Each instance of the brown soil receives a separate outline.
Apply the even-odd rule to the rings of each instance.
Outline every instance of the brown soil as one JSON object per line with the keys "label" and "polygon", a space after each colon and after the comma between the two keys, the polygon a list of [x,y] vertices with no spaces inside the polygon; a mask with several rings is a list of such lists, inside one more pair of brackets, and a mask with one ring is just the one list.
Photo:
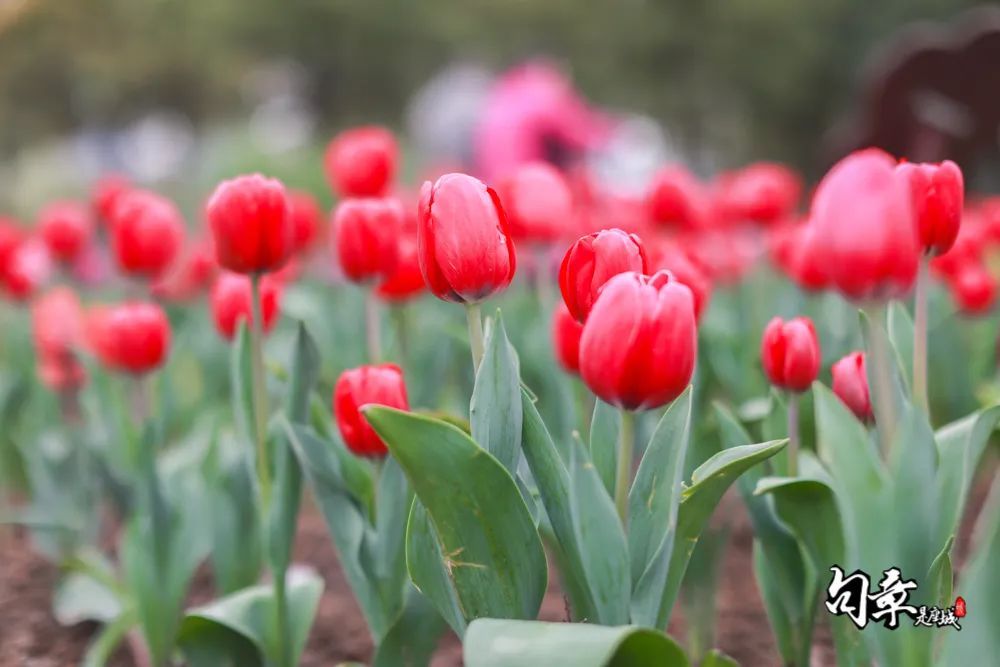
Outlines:
{"label": "brown soil", "polygon": [[[51,596],[57,577],[57,569],[32,551],[26,531],[0,527],[0,608],[0,667],[65,667],[78,664],[96,627],[90,623],[68,628],[58,625],[50,611]],[[345,580],[321,516],[307,505],[303,512],[298,529],[295,560],[312,565],[324,576],[326,587],[303,660],[302,667],[330,667],[342,661],[366,661],[371,657],[372,645],[359,610]],[[718,597],[717,646],[745,667],[776,665],[780,662],[751,571],[751,530],[740,502],[728,496],[719,512],[733,526],[721,576]],[[968,552],[972,523],[982,507],[996,461],[991,461],[974,490],[957,546],[958,562],[963,562]],[[539,618],[552,621],[567,620],[566,606],[553,571]],[[431,667],[461,666],[461,648],[455,636],[444,636]],[[834,665],[828,633],[822,623],[817,631],[813,660],[815,665]],[[211,596],[210,577],[201,571],[196,578],[191,601],[203,601]],[[671,634],[683,640],[685,622],[679,613],[670,626]],[[111,667],[129,667],[133,664],[126,651],[120,650]]]}

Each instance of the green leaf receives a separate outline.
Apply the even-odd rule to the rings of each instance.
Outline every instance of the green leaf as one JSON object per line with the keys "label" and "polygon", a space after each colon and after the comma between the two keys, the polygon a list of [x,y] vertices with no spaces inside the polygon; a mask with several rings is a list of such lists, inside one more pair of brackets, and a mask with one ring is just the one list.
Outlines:
{"label": "green leaf", "polygon": [[956,533],[963,514],[971,483],[984,450],[1000,419],[1000,406],[993,407],[976,412],[941,428],[935,434],[939,454],[938,485],[937,495],[940,505],[938,509],[939,523],[935,535],[938,544],[942,543],[951,535]]}
{"label": "green leaf", "polygon": [[773,456],[787,444],[786,440],[730,448],[716,454],[694,471],[691,485],[683,489],[677,514],[677,532],[670,551],[666,551],[666,540],[640,579],[638,585],[633,587],[632,614],[633,622],[650,627],[666,627],[688,561],[701,532],[722,496],[736,478],[750,467]]}
{"label": "green leaf", "polygon": [[912,367],[914,340],[914,325],[907,310],[903,304],[897,301],[889,303],[888,312],[888,338],[896,354],[898,363],[906,386],[912,386]]}
{"label": "green leaf", "polygon": [[126,611],[104,625],[94,638],[89,645],[81,663],[81,667],[104,667],[110,660],[114,652],[134,626],[136,622],[135,614],[130,611]]}
{"label": "green leaf", "polygon": [[466,667],[550,667],[554,665],[570,665],[578,667],[686,667],[690,664],[682,649],[671,639],[661,632],[630,626],[607,627],[588,624],[558,623],[480,619],[470,624],[463,646],[463,657]]}
{"label": "green leaf", "polygon": [[699,667],[739,667],[738,663],[733,659],[717,650],[711,650],[701,662]]}
{"label": "green leaf", "polygon": [[470,417],[473,440],[492,454],[511,474],[515,474],[520,454],[522,415],[518,361],[508,338],[498,311],[485,343],[485,353],[477,373],[470,408]]}
{"label": "green leaf", "polygon": [[407,592],[405,604],[401,613],[378,645],[372,663],[374,667],[424,667],[428,665],[446,625],[425,596],[411,587]]}
{"label": "green leaf", "polygon": [[[207,605],[193,609],[185,616],[180,630],[178,642],[191,667],[255,667],[279,662],[282,643],[278,633],[275,595],[272,586],[255,586],[217,600]],[[323,588],[323,579],[310,570],[293,570],[288,575],[287,591],[291,637],[291,664],[297,665],[307,640]]]}
{"label": "green leaf", "polygon": [[105,584],[86,574],[78,572],[70,572],[57,583],[53,598],[53,615],[62,626],[72,626],[84,621],[110,622],[122,613],[123,607],[116,591],[108,588]]}
{"label": "green leaf", "polygon": [[582,590],[583,599],[573,598],[575,615],[600,624],[612,625],[628,623],[630,584],[627,544],[612,501],[580,442],[575,439],[571,443],[573,458],[566,467],[530,397],[523,391],[524,420],[523,441],[524,453],[535,480],[566,566],[573,571],[569,574]]}
{"label": "green leaf", "polygon": [[689,386],[669,407],[659,421],[642,458],[628,497],[628,541],[631,560],[631,577],[633,589],[659,553],[671,553],[677,526],[677,514],[681,499],[684,462],[690,439],[691,403],[691,390]]}
{"label": "green leaf", "polygon": [[547,568],[541,542],[530,514],[512,477],[497,460],[456,427],[437,420],[381,406],[370,405],[364,408],[364,414],[401,466],[420,501],[426,508],[443,553],[445,567],[467,620],[483,617],[535,618],[546,586]]}
{"label": "green leaf", "polygon": [[617,461],[617,445],[620,435],[622,423],[621,412],[616,408],[596,398],[591,422],[589,443],[591,459],[609,495],[614,495],[615,480]]}
{"label": "green leaf", "polygon": [[930,592],[927,598],[928,604],[946,608],[951,604],[953,589],[953,569],[951,557],[951,552],[954,542],[954,536],[950,536],[932,563],[927,576],[928,587]]}
{"label": "green leaf", "polygon": [[406,544],[407,569],[414,584],[422,594],[426,596],[457,635],[464,635],[467,625],[458,596],[444,563],[444,558],[426,509],[419,500],[415,500],[412,505],[407,527]]}

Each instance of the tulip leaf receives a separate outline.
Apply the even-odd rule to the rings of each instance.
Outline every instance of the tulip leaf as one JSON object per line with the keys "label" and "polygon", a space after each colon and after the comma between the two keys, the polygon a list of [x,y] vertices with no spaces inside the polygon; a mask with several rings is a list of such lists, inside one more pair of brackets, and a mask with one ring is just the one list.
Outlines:
{"label": "tulip leaf", "polygon": [[951,604],[953,589],[953,569],[951,553],[955,537],[950,535],[944,546],[935,558],[928,572],[927,579],[929,584],[930,594],[927,598],[928,604],[946,608]]}
{"label": "tulip leaf", "polygon": [[520,394],[520,378],[517,357],[509,341],[498,311],[486,339],[484,355],[477,372],[470,407],[470,418],[473,440],[492,454],[511,474],[515,474],[520,455],[520,443],[522,419],[522,408]]}
{"label": "tulip leaf", "polygon": [[738,663],[733,659],[717,650],[711,650],[706,655],[704,659],[699,663],[699,667],[739,667]]}
{"label": "tulip leaf", "polygon": [[467,624],[456,589],[445,566],[445,560],[426,509],[419,500],[415,500],[412,505],[407,527],[406,544],[406,554],[407,568],[414,585],[431,601],[435,608],[457,635],[462,636],[466,630]]}
{"label": "tulip leaf", "polygon": [[206,473],[208,480],[209,507],[205,509],[210,515],[212,538],[211,560],[214,582],[218,590],[224,593],[230,593],[253,584],[260,574],[263,542],[260,538],[261,523],[259,519],[253,471],[248,457],[241,450],[246,450],[233,440],[217,439],[211,455],[215,457],[211,471]]}
{"label": "tulip leaf", "polygon": [[786,445],[787,439],[751,445],[733,447],[717,453],[694,471],[691,484],[683,488],[677,510],[676,535],[672,541],[664,539],[633,591],[631,610],[633,623],[649,627],[666,627],[690,556],[703,529],[722,496],[737,477],[750,467],[775,455]]}
{"label": "tulip leaf", "polygon": [[938,450],[938,455],[937,495],[940,505],[938,509],[939,522],[935,535],[938,544],[944,543],[948,536],[957,532],[974,474],[991,435],[1000,420],[1000,406],[994,406],[974,413],[941,428],[935,434]]}
{"label": "tulip leaf", "polygon": [[479,619],[470,625],[463,644],[463,659],[466,667],[550,667],[554,665],[571,665],[577,667],[686,667],[690,664],[682,649],[668,636],[659,631],[630,626],[611,627],[587,624]]}
{"label": "tulip leaf", "polygon": [[124,640],[131,629],[135,626],[136,620],[134,612],[129,610],[110,620],[101,628],[89,645],[81,663],[81,667],[105,667],[110,661],[115,651]]}
{"label": "tulip leaf", "polygon": [[633,589],[659,552],[668,553],[672,552],[677,525],[677,514],[681,499],[684,463],[690,439],[691,401],[691,390],[689,386],[669,407],[659,421],[642,458],[628,497],[628,540],[631,559],[631,576]]}
{"label": "tulip leaf", "polygon": [[906,386],[912,386],[912,367],[914,340],[914,324],[907,310],[903,304],[897,301],[889,303],[888,311],[887,334],[897,357],[900,369]]}
{"label": "tulip leaf", "polygon": [[535,618],[546,586],[547,567],[540,539],[530,514],[512,477],[497,460],[456,427],[428,417],[370,404],[363,412],[404,471],[416,495],[427,510],[431,525],[440,545],[449,580],[454,587],[466,621],[482,617]]}
{"label": "tulip leaf", "polygon": [[430,663],[430,659],[437,647],[440,637],[446,626],[442,619],[425,596],[411,587],[407,592],[404,606],[402,611],[378,645],[372,663],[373,667],[424,667]]}
{"label": "tulip leaf", "polygon": [[536,481],[546,512],[572,578],[582,590],[574,599],[574,615],[604,625],[628,623],[630,583],[627,545],[613,503],[581,443],[575,438],[571,444],[572,462],[564,463],[531,399],[526,392],[522,392],[524,411],[523,449],[529,466]]}
{"label": "tulip leaf", "polygon": [[[245,589],[188,612],[183,621],[179,635],[179,645],[191,667],[262,667],[266,665],[281,664],[282,640],[279,635],[275,594],[272,587],[260,585]],[[287,588],[288,614],[290,634],[290,664],[297,665],[307,640],[324,586],[322,578],[310,570],[292,568],[288,573]]]}
{"label": "tulip leaf", "polygon": [[70,626],[85,621],[109,622],[118,617],[123,611],[123,606],[115,590],[111,589],[104,583],[82,572],[70,572],[57,583],[53,598],[53,615],[62,626]]}
{"label": "tulip leaf", "polygon": [[596,398],[590,428],[590,436],[589,441],[590,455],[597,472],[609,494],[614,494],[615,480],[617,461],[617,446],[621,430],[622,419],[621,412],[616,408]]}

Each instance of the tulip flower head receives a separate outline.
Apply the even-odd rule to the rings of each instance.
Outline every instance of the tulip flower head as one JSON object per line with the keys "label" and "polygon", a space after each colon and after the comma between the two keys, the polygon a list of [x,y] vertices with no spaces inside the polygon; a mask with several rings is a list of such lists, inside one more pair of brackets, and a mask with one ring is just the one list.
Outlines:
{"label": "tulip flower head", "polygon": [[802,191],[802,184],[797,174],[784,165],[762,162],[750,165],[722,179],[719,185],[719,205],[722,214],[726,219],[734,221],[750,221],[765,224],[769,224],[781,221],[794,213]]}
{"label": "tulip flower head", "polygon": [[834,363],[831,369],[832,373],[832,388],[835,395],[864,423],[871,423],[874,419],[871,403],[866,368],[865,352],[855,351]]}
{"label": "tulip flower head", "polygon": [[120,270],[131,277],[157,278],[170,268],[182,249],[185,232],[184,222],[179,212],[171,201],[155,193],[144,190],[130,190],[118,198],[111,215],[111,235],[113,255]]}
{"label": "tulip flower head", "polygon": [[212,231],[219,265],[230,271],[246,274],[270,272],[280,269],[292,255],[295,247],[294,231],[285,187],[280,181],[257,174],[251,174],[224,181],[215,189],[206,207],[206,215]]}
{"label": "tulip flower head", "polygon": [[65,263],[72,263],[84,251],[92,236],[93,224],[89,214],[85,207],[75,202],[67,201],[59,201],[48,204],[40,213],[38,219],[38,227],[40,235],[54,260]]}
{"label": "tulip flower head", "polygon": [[962,221],[964,193],[963,173],[954,162],[947,160],[939,164],[924,163],[920,164],[903,162],[896,167],[897,172],[909,186],[920,245],[925,252],[935,255],[946,253],[956,241]]}
{"label": "tulip flower head", "polygon": [[761,346],[761,358],[765,373],[769,380],[774,386],[791,391],[800,392],[806,391],[818,376],[821,359],[819,342],[813,323],[809,318],[801,317],[794,318],[786,322],[775,316],[764,330]]}
{"label": "tulip flower head", "polygon": [[990,311],[996,301],[998,287],[996,279],[985,267],[977,263],[971,263],[966,265],[953,277],[949,279],[949,286],[954,299],[961,312],[966,315],[981,315]]}
{"label": "tulip flower head", "polygon": [[51,276],[53,268],[51,257],[47,246],[39,238],[27,238],[9,250],[4,264],[0,266],[0,284],[7,295],[17,301],[26,301],[39,289],[47,283]]}
{"label": "tulip flower head", "polygon": [[394,136],[389,130],[376,126],[366,126],[348,130],[336,136],[329,145],[325,153],[324,162],[327,177],[333,190],[342,197],[380,197],[388,191],[394,179],[398,162],[398,147]]}
{"label": "tulip flower head", "polygon": [[564,176],[551,164],[540,162],[532,162],[519,167],[501,183],[499,190],[509,221],[512,235],[518,240],[546,242],[558,239],[571,223],[574,213],[572,192]]}
{"label": "tulip flower head", "polygon": [[91,196],[91,206],[94,213],[102,224],[110,224],[113,217],[114,210],[120,198],[126,193],[132,189],[132,185],[128,179],[118,174],[108,174],[101,177],[94,185]]}
{"label": "tulip flower head", "polygon": [[580,343],[583,327],[572,315],[562,302],[557,307],[552,320],[552,340],[556,358],[562,368],[571,373],[578,373],[580,362]]}
{"label": "tulip flower head", "polygon": [[454,173],[442,176],[434,183],[426,182],[422,188],[418,212],[418,250],[421,269],[426,283],[433,294],[442,300],[468,304],[478,303],[503,290],[511,283],[516,269],[515,250],[505,212],[495,191],[477,179],[464,174]]}
{"label": "tulip flower head", "polygon": [[697,355],[697,337],[693,296],[690,289],[675,279],[669,272],[660,271],[650,277],[631,271],[615,275],[604,285],[583,327],[580,343],[579,360],[581,377],[590,389],[604,401],[628,410],[653,409],[678,397],[690,383]]}
{"label": "tulip flower head", "polygon": [[83,312],[76,294],[68,288],[58,287],[44,294],[32,305],[32,319],[33,335],[38,363],[38,376],[43,385],[56,393],[78,390],[86,381],[86,373],[77,356],[77,347],[82,340],[83,326]]}
{"label": "tulip flower head", "polygon": [[667,270],[680,282],[690,288],[694,297],[696,320],[700,321],[702,315],[711,297],[712,283],[706,272],[680,247],[673,243],[662,241],[651,245],[648,252],[649,260],[649,267],[650,271]]}
{"label": "tulip flower head", "polygon": [[578,321],[584,322],[597,298],[600,290],[612,277],[625,272],[646,273],[648,266],[647,256],[642,242],[637,235],[627,233],[619,229],[608,229],[585,236],[577,240],[568,250],[561,263],[559,275],[560,289],[566,306]]}
{"label": "tulip flower head", "polygon": [[156,304],[144,302],[128,302],[117,306],[96,308],[89,313],[86,324],[88,341],[95,354],[103,364],[113,370],[134,375],[142,375],[154,371],[163,364],[168,353],[171,337],[170,325],[163,310]]}
{"label": "tulip flower head", "polygon": [[347,447],[357,455],[375,458],[383,457],[389,452],[386,446],[363,416],[360,408],[370,404],[381,405],[403,410],[409,410],[406,388],[401,368],[393,364],[380,364],[345,370],[339,377],[334,390],[333,407],[339,431]]}
{"label": "tulip flower head", "polygon": [[359,198],[342,200],[335,210],[332,222],[334,252],[345,275],[351,280],[358,283],[387,278],[395,270],[398,251],[398,238],[403,227],[404,212],[399,199],[390,198]]}
{"label": "tulip flower head", "polygon": [[708,196],[703,185],[683,166],[674,165],[663,168],[654,176],[647,194],[647,207],[650,218],[655,222],[661,225],[689,230],[701,229],[706,224],[709,213],[709,205]]}
{"label": "tulip flower head", "polygon": [[[248,276],[225,272],[218,276],[212,289],[210,297],[210,304],[213,321],[219,334],[227,341],[232,341],[235,336],[239,322],[244,321],[249,325],[253,323],[251,282]],[[260,284],[261,309],[264,333],[270,332],[276,322],[280,307],[281,291],[281,284],[272,274],[262,277]]]}
{"label": "tulip flower head", "polygon": [[402,302],[413,298],[423,293],[426,287],[420,265],[417,239],[415,233],[404,233],[397,238],[396,259],[395,267],[389,274],[375,289],[376,295],[387,301]]}
{"label": "tulip flower head", "polygon": [[319,235],[323,217],[316,201],[309,193],[300,191],[292,191],[288,194],[289,212],[292,221],[293,235],[293,243],[295,252],[304,253],[309,251],[314,245]]}
{"label": "tulip flower head", "polygon": [[909,291],[916,279],[920,249],[914,222],[910,191],[895,172],[895,161],[877,148],[852,153],[835,165],[818,186],[812,205],[810,217],[814,246],[814,261],[820,262],[832,285],[849,298],[855,300],[884,299],[903,295]]}

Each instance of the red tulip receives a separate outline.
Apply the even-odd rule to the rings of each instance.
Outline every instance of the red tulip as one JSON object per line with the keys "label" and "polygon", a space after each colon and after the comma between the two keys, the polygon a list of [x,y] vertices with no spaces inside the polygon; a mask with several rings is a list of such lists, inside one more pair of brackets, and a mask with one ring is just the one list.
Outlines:
{"label": "red tulip", "polygon": [[986,313],[993,307],[997,296],[997,281],[989,271],[981,265],[976,263],[967,265],[948,281],[951,292],[961,312],[968,315],[977,315]]}
{"label": "red tulip", "polygon": [[87,333],[91,348],[104,365],[114,370],[135,375],[140,375],[156,370],[165,361],[169,348],[171,336],[170,325],[164,312],[157,304],[142,302],[132,302],[110,307],[100,307],[92,310],[87,319]]}
{"label": "red tulip", "polygon": [[928,164],[900,163],[896,170],[909,186],[912,198],[912,204],[920,244],[925,251],[937,256],[948,251],[956,240],[962,220],[964,192],[963,174],[954,162],[947,160],[939,164]]}
{"label": "red tulip", "polygon": [[33,335],[37,354],[39,380],[54,393],[79,389],[86,381],[86,372],[76,355],[76,347],[82,338],[82,310],[76,294],[68,288],[63,287],[50,290],[32,305],[32,317]]}
{"label": "red tulip", "polygon": [[69,201],[58,201],[48,205],[39,213],[38,224],[39,232],[52,257],[60,262],[71,263],[80,255],[90,241],[93,229],[92,221],[86,209],[78,203]]}
{"label": "red tulip", "polygon": [[669,272],[661,271],[651,276],[630,272],[617,275],[610,279],[601,291],[583,327],[579,355],[581,376],[589,388],[604,401],[629,410],[657,408],[679,396],[691,381],[697,354],[697,340],[693,297],[689,288],[676,280]]}
{"label": "red tulip", "polygon": [[233,272],[247,274],[274,271],[282,267],[294,252],[294,233],[285,186],[278,180],[265,177],[259,174],[251,174],[224,181],[217,186],[206,207],[206,214],[214,239],[218,263],[224,268]]}
{"label": "red tulip", "polygon": [[368,404],[381,405],[403,410],[409,410],[406,387],[401,369],[393,363],[360,367],[344,371],[339,377],[334,390],[333,407],[339,431],[347,447],[357,455],[376,458],[385,456],[388,452],[384,443],[364,418],[359,409]]}
{"label": "red tulip", "polygon": [[862,422],[871,423],[874,419],[870,398],[866,369],[865,352],[855,351],[834,363],[831,369],[833,378],[832,387],[835,394]]}
{"label": "red tulip", "polygon": [[387,129],[375,125],[350,129],[336,136],[326,150],[324,162],[327,177],[333,190],[343,197],[376,197],[384,195],[392,184],[396,172],[398,160],[398,148],[393,134]]}
{"label": "red tulip", "polygon": [[499,191],[510,225],[512,235],[518,240],[546,242],[558,239],[573,219],[574,213],[572,193],[564,176],[551,165],[541,162],[524,164],[500,184]]}
{"label": "red tulip", "polygon": [[598,296],[600,290],[613,276],[626,272],[647,273],[648,261],[642,241],[634,234],[629,234],[619,229],[608,229],[582,237],[571,246],[562,260],[559,276],[560,289],[565,303],[569,310],[579,322],[585,321]]}
{"label": "red tulip", "polygon": [[308,252],[314,245],[319,235],[320,231],[322,216],[319,206],[311,194],[301,191],[291,191],[288,196],[289,209],[293,230],[293,244],[296,252]]}
{"label": "red tulip", "polygon": [[148,278],[157,278],[171,266],[182,248],[185,232],[184,222],[179,212],[171,201],[153,192],[142,190],[131,190],[121,195],[115,204],[111,219],[112,251],[120,270],[129,275]]}
{"label": "red tulip", "polygon": [[649,246],[649,271],[668,270],[677,280],[691,289],[694,299],[696,320],[699,321],[710,299],[712,287],[711,281],[703,269],[690,258],[680,247],[673,243],[661,240]]}
{"label": "red tulip", "polygon": [[662,168],[654,177],[647,194],[647,208],[651,219],[658,224],[692,230],[701,228],[706,224],[708,216],[708,201],[704,186],[684,167],[677,165]]}
{"label": "red tulip", "polygon": [[494,190],[475,178],[464,174],[445,174],[433,184],[426,181],[422,189],[418,211],[418,249],[421,269],[427,285],[437,298],[460,303],[476,303],[504,290],[510,284],[516,269],[516,256],[505,213]]}
{"label": "red tulip", "polygon": [[172,301],[183,301],[190,300],[200,295],[213,281],[217,268],[214,249],[211,243],[205,240],[192,243],[170,270],[151,286],[151,292],[156,298]]}
{"label": "red tulip", "polygon": [[798,392],[806,391],[818,376],[821,360],[819,342],[813,323],[809,318],[798,317],[786,322],[779,317],[774,317],[768,324],[764,332],[761,345],[761,357],[765,373],[772,384],[778,387]]}
{"label": "red tulip", "polygon": [[802,190],[802,184],[797,174],[784,165],[762,162],[750,165],[722,179],[719,184],[719,204],[723,217],[735,221],[750,221],[768,224],[783,220],[794,213]]}
{"label": "red tulip", "polygon": [[823,270],[822,262],[815,260],[813,256],[816,252],[813,239],[815,235],[812,227],[806,223],[771,227],[769,240],[772,262],[801,288],[807,291],[818,291],[829,287],[829,279]]}
{"label": "red tulip", "polygon": [[580,364],[580,343],[583,327],[572,315],[563,303],[559,303],[552,319],[552,340],[556,358],[562,367],[567,371],[573,373],[578,373]]}
{"label": "red tulip", "polygon": [[5,264],[0,267],[0,280],[6,294],[17,301],[25,301],[49,280],[52,272],[52,261],[46,245],[40,240],[36,238],[28,238],[9,251]]}
{"label": "red tulip", "polygon": [[128,179],[118,174],[105,174],[94,185],[91,197],[91,206],[95,214],[101,222],[107,224],[111,222],[115,208],[120,198],[126,193],[132,189],[132,185]]}
{"label": "red tulip", "polygon": [[403,226],[404,213],[401,203],[396,198],[360,198],[342,200],[334,212],[332,223],[334,251],[346,276],[354,282],[363,282],[389,277],[396,267],[398,238]]}
{"label": "red tulip", "polygon": [[909,190],[895,172],[895,163],[887,154],[874,148],[851,154],[832,168],[817,187],[810,216],[816,250],[815,257],[833,285],[848,297],[859,300],[900,296],[909,291],[916,277],[920,249],[915,228]]}
{"label": "red tulip", "polygon": [[426,287],[420,265],[417,239],[415,234],[404,233],[398,238],[396,263],[395,267],[389,275],[376,287],[375,292],[379,297],[388,301],[404,301],[419,295],[425,291]]}
{"label": "red tulip", "polygon": [[25,232],[14,220],[0,216],[0,274],[2,274],[10,256],[24,240]]}
{"label": "red tulip", "polygon": [[[216,328],[222,337],[231,341],[235,335],[240,321],[246,321],[249,325],[253,323],[251,282],[249,277],[240,274],[224,273],[217,278],[210,295],[210,307]],[[260,284],[261,309],[265,334],[272,329],[276,321],[280,306],[281,284],[269,275],[261,279]]]}

